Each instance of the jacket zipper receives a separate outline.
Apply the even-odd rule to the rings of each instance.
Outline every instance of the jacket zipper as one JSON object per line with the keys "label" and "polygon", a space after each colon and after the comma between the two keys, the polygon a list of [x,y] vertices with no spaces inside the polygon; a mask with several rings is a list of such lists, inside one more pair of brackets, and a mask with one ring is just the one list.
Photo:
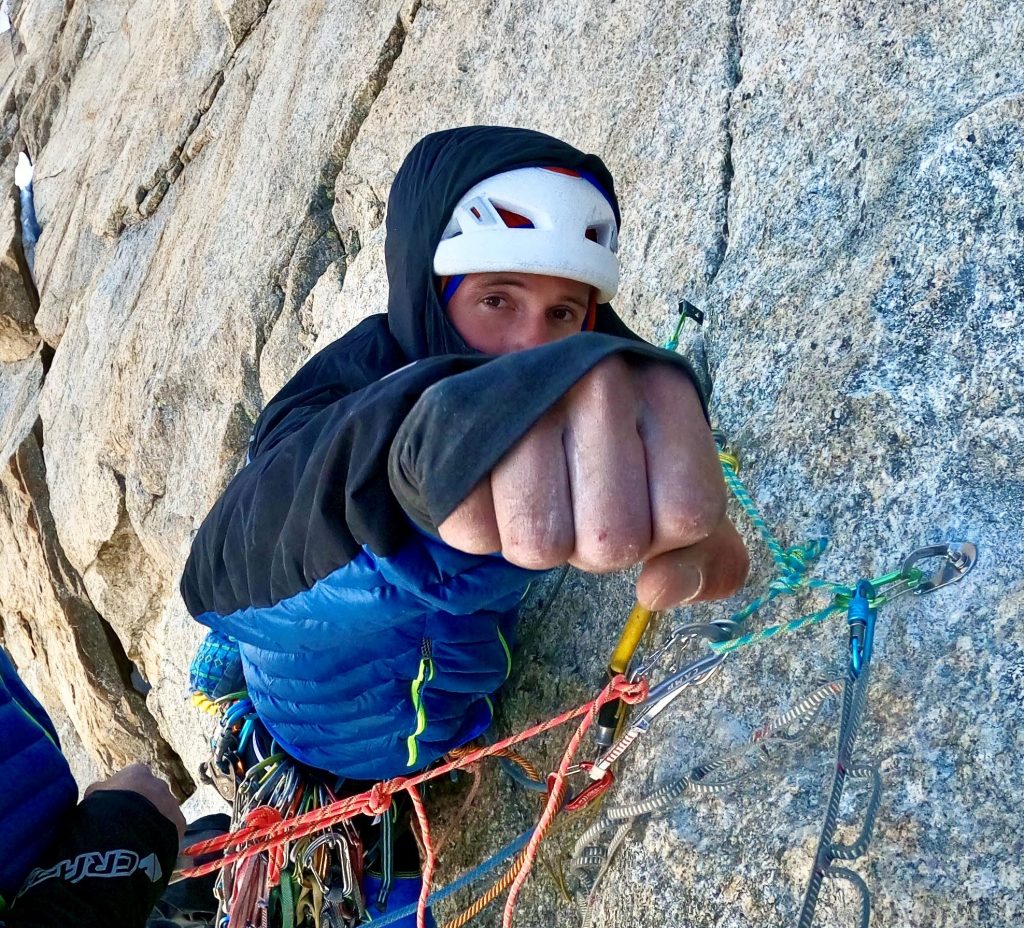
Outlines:
{"label": "jacket zipper", "polygon": [[432,643],[430,639],[424,638],[421,643],[421,657],[417,678],[411,682],[411,697],[416,719],[416,729],[407,739],[408,756],[407,766],[412,767],[416,764],[418,757],[418,745],[417,740],[426,728],[427,720],[425,709],[422,699],[422,691],[424,684],[434,678],[434,664],[432,656]]}
{"label": "jacket zipper", "polygon": [[511,673],[512,667],[512,658],[509,646],[499,626],[497,632],[498,637],[506,658],[506,667],[505,680],[507,680]]}

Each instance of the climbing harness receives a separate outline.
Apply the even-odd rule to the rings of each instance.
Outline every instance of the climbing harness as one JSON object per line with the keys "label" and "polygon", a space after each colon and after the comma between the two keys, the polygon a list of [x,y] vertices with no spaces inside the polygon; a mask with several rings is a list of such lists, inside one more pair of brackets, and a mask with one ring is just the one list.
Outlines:
{"label": "climbing harness", "polygon": [[[366,850],[358,830],[349,822],[341,822],[317,835],[285,844],[269,853],[251,856],[221,870],[213,891],[218,901],[217,928],[280,925],[284,928],[350,928],[367,920],[367,903],[362,894],[365,861],[380,863],[384,875],[377,904],[385,905],[391,880],[389,845],[393,820],[390,813],[381,817],[379,842]],[[192,702],[200,709],[219,717],[220,723],[211,744],[213,753],[201,771],[232,803],[231,831],[275,824],[293,815],[308,813],[337,801],[337,782],[327,782],[321,774],[303,767],[286,755],[262,727],[246,694],[239,692],[214,700],[196,693]],[[194,869],[194,859],[179,859],[179,871]]]}

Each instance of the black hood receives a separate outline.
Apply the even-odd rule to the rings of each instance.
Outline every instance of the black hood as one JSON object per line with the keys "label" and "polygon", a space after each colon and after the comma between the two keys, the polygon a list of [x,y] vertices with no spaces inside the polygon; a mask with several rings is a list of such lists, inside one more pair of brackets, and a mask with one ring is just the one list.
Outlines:
{"label": "black hood", "polygon": [[[406,157],[393,182],[387,208],[385,255],[389,283],[388,322],[390,332],[410,361],[438,355],[479,353],[467,345],[450,322],[437,294],[432,269],[434,252],[453,211],[462,195],[479,181],[514,168],[537,166],[557,166],[589,172],[599,181],[611,200],[617,224],[621,224],[613,178],[599,157],[585,153],[553,137],[531,130],[505,127],[471,126],[433,133],[423,138]],[[630,338],[637,338],[617,317],[609,304],[600,304],[594,331]]]}
{"label": "black hood", "polygon": [[[426,136],[412,149],[395,177],[388,201],[385,252],[389,286],[388,313],[372,315],[310,359],[268,403],[254,429],[250,450],[253,455],[266,448],[265,440],[274,432],[279,439],[286,431],[280,427],[289,419],[295,428],[322,408],[379,380],[412,362],[435,356],[483,356],[467,344],[451,324],[437,294],[432,271],[434,250],[461,195],[482,179],[515,167],[556,166],[588,171],[601,183],[610,199],[618,222],[619,214],[612,177],[601,160],[552,137],[530,130],[501,127],[474,126],[443,131]],[[618,318],[609,304],[599,304],[593,331],[640,341]]]}

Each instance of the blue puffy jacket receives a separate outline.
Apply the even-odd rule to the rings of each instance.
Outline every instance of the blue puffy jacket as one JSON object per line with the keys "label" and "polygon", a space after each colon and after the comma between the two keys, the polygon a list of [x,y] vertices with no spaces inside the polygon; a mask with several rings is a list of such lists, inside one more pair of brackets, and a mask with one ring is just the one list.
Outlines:
{"label": "blue puffy jacket", "polygon": [[492,716],[492,698],[509,673],[515,608],[533,574],[500,559],[459,553],[437,539],[437,527],[528,429],[595,365],[611,354],[632,353],[690,370],[678,356],[647,345],[629,331],[606,303],[598,306],[592,331],[528,351],[490,359],[468,347],[448,320],[432,274],[432,255],[460,195],[483,178],[517,166],[553,165],[585,172],[606,190],[617,214],[612,180],[601,160],[542,134],[525,130],[473,127],[429,135],[413,149],[395,178],[388,205],[385,253],[389,282],[388,313],[372,316],[311,359],[269,403],[254,427],[248,464],[236,475],[203,523],[194,542],[180,587],[187,606],[199,621],[238,640],[250,697],[267,728],[294,757],[337,774],[366,780],[413,772],[483,731]]}
{"label": "blue puffy jacket", "polygon": [[9,903],[43,850],[53,839],[59,824],[76,805],[77,788],[67,763],[60,750],[56,732],[46,713],[19,679],[6,653],[0,648],[0,778],[0,899]]}
{"label": "blue puffy jacket", "polygon": [[491,721],[493,695],[510,673],[515,610],[531,574],[496,557],[482,558],[462,554],[425,535],[410,540],[394,558],[382,558],[365,549],[354,559],[311,586],[309,590],[264,608],[249,607],[224,616],[202,613],[199,620],[238,640],[249,693],[260,719],[290,754],[305,763],[359,779],[385,778],[418,769],[482,732]]}
{"label": "blue puffy jacket", "polygon": [[5,651],[0,647],[0,896],[0,928],[112,928],[141,928],[167,884],[178,847],[176,829],[149,800],[136,793],[113,789],[98,790],[77,804],[78,789],[62,754],[51,720],[18,677]]}

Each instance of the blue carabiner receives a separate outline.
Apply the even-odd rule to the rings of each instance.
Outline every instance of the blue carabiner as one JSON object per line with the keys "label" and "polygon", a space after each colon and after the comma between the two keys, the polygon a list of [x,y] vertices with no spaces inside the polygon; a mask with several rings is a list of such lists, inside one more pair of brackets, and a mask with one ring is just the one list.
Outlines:
{"label": "blue carabiner", "polygon": [[873,639],[877,609],[871,604],[877,594],[873,586],[868,580],[861,579],[857,584],[849,603],[848,612],[848,622],[850,633],[850,669],[853,677],[857,678],[871,660]]}

